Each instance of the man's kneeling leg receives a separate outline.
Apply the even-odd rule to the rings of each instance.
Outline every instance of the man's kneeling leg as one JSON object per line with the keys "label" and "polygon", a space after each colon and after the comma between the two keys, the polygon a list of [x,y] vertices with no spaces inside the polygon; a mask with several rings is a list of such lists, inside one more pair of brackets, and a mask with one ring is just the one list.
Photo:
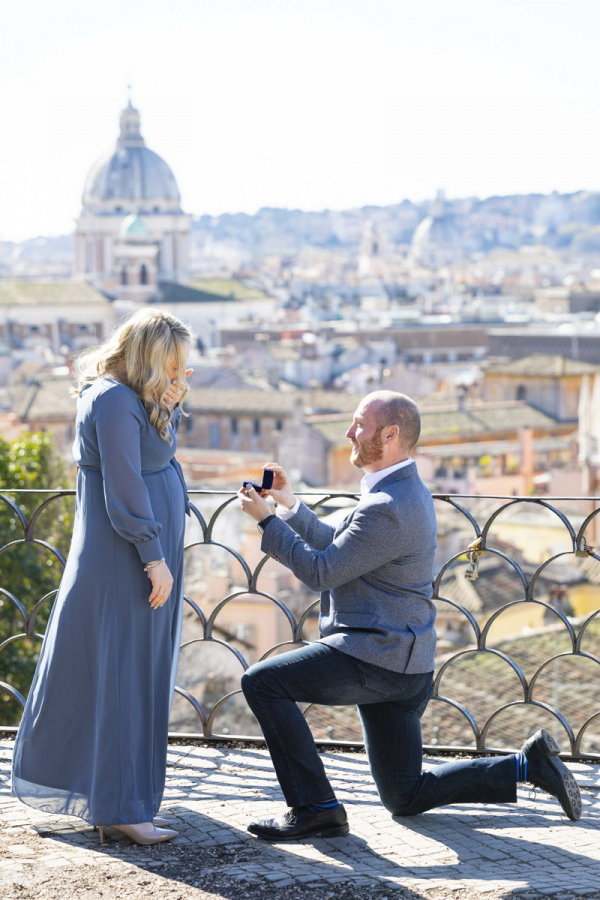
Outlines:
{"label": "man's kneeling leg", "polygon": [[247,701],[262,728],[284,796],[290,809],[281,817],[252,823],[248,829],[259,836],[273,841],[320,835],[333,836],[349,832],[344,808],[337,802],[309,727],[296,702],[341,703],[342,686],[338,691],[335,677],[337,657],[342,655],[320,643],[266,660],[249,668],[242,678],[242,688]]}

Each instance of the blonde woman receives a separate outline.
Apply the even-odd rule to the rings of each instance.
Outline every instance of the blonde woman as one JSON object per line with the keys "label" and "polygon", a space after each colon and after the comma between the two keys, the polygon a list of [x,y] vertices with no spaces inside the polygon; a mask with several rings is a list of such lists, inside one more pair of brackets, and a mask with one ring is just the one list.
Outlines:
{"label": "blonde woman", "polygon": [[168,721],[179,648],[182,605],[183,536],[187,497],[181,469],[174,457],[181,402],[186,394],[191,331],[171,314],[148,307],[135,313],[101,346],[85,353],[78,361],[78,405],[73,453],[78,466],[75,526],[69,554],[14,748],[12,793],[30,806],[52,813],[77,816],[102,829],[111,825],[142,845],[163,842],[177,836],[166,820],[156,819],[165,784]]}

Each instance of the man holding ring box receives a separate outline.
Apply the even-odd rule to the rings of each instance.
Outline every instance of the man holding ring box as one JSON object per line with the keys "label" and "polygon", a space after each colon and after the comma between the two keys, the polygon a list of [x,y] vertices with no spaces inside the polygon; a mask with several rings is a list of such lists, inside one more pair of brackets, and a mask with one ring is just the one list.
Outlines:
{"label": "man holding ring box", "polygon": [[244,694],[263,731],[288,808],[284,815],[251,823],[249,831],[262,839],[277,841],[348,834],[347,814],[331,788],[309,727],[296,702],[358,706],[371,770],[382,803],[394,815],[411,815],[452,803],[515,802],[517,782],[528,781],[556,797],[571,820],[581,817],[581,800],[577,783],[558,756],[558,746],[546,731],[538,731],[517,754],[450,762],[423,773],[420,719],[432,692],[435,646],[435,607],[431,599],[436,538],[434,503],[410,455],[421,433],[418,406],[404,394],[381,390],[366,396],[358,406],[346,435],[352,444],[350,461],[364,472],[359,503],[335,530],[295,498],[284,469],[271,462],[265,467],[274,471],[273,488],[260,493],[271,495],[278,505],[275,516],[266,500],[249,483],[238,493],[243,510],[255,519],[262,534],[262,550],[286,566],[311,589],[321,593],[319,641],[251,666],[241,679]]}

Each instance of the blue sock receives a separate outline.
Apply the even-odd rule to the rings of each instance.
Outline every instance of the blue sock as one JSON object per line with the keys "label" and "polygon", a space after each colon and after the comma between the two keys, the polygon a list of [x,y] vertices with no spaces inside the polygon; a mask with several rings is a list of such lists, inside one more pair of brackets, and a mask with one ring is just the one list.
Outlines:
{"label": "blue sock", "polygon": [[327,800],[312,803],[308,805],[308,809],[312,811],[318,811],[335,808],[340,805],[338,799],[334,797]]}
{"label": "blue sock", "polygon": [[526,755],[521,751],[516,753],[514,757],[515,761],[516,777],[517,782],[528,782],[528,761]]}

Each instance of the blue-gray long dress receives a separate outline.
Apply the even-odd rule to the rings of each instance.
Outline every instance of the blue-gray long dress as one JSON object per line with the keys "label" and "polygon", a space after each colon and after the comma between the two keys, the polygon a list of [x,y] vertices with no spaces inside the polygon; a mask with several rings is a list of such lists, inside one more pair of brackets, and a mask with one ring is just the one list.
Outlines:
{"label": "blue-gray long dress", "polygon": [[[168,725],[180,640],[183,586],[183,538],[187,501],[181,468],[174,458],[179,410],[174,410],[171,444],[162,439],[150,422],[142,401],[132,389],[107,376],[83,388],[79,398],[73,454],[79,467],[74,530],[68,559],[50,619],[16,741],[13,762],[12,794],[31,806],[51,813],[77,816],[95,825],[127,824],[151,821],[160,806],[165,783]],[[157,610],[148,606],[151,585],[142,565],[164,556],[175,581],[169,600]]]}

